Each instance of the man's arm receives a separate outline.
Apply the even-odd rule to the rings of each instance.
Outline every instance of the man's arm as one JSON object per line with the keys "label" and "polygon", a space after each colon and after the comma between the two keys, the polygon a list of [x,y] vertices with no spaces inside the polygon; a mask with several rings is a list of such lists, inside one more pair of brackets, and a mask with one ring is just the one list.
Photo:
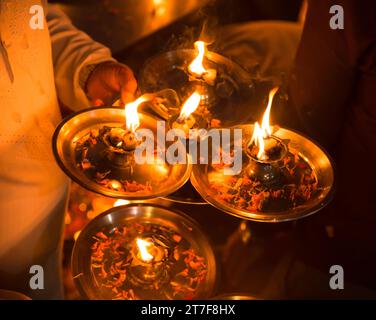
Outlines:
{"label": "man's arm", "polygon": [[129,100],[135,91],[137,86],[132,72],[128,67],[118,63],[111,57],[111,53],[109,49],[89,37],[88,35],[74,27],[68,17],[59,9],[57,5],[47,5],[47,19],[52,45],[52,51],[55,76],[55,81],[59,99],[66,106],[73,110],[77,110],[94,105],[110,104],[116,93],[120,94],[123,100]]}

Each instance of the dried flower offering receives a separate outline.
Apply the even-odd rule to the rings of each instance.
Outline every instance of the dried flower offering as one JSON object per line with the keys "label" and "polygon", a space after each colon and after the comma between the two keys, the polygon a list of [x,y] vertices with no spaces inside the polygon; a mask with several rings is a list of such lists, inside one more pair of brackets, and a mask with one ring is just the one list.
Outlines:
{"label": "dried flower offering", "polygon": [[224,203],[233,207],[246,210],[252,212],[257,212],[280,211],[292,209],[309,201],[318,191],[318,181],[315,173],[308,162],[300,155],[296,152],[290,150],[283,158],[273,165],[278,168],[278,178],[272,183],[265,183],[257,178],[250,175],[246,169],[242,171],[239,175],[225,177],[219,174],[220,165],[211,166],[212,170],[208,175],[208,179],[213,191],[215,198]]}
{"label": "dried flower offering", "polygon": [[138,180],[134,176],[134,169],[136,165],[133,151],[138,145],[133,133],[119,127],[112,128],[112,127],[105,126],[98,130],[94,129],[90,131],[78,140],[75,144],[75,159],[78,167],[85,175],[88,178],[99,185],[108,189],[126,193],[141,193],[145,194],[153,192],[153,184],[160,183],[168,177],[168,168],[166,167],[164,176],[158,175],[158,181],[153,181],[147,174],[142,181]]}
{"label": "dried flower offering", "polygon": [[100,231],[95,234],[91,248],[91,271],[93,280],[103,299],[194,299],[200,291],[200,287],[205,284],[207,273],[207,261],[200,255],[199,248],[193,248],[188,240],[168,227],[146,222],[130,222],[109,231]]}

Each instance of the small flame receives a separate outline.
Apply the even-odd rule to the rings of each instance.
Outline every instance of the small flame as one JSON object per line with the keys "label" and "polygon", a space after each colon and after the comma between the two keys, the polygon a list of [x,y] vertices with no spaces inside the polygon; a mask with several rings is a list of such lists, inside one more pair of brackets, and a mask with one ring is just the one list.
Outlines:
{"label": "small flame", "polygon": [[258,122],[255,123],[254,128],[253,135],[251,140],[251,144],[253,141],[257,147],[258,145],[259,149],[257,156],[258,159],[263,159],[264,157],[265,148],[264,139],[265,139],[271,136],[272,132],[272,126],[270,126],[270,112],[273,100],[274,97],[279,88],[275,86],[269,93],[268,104],[263,116],[261,127],[260,126]]}
{"label": "small flame", "polygon": [[144,102],[150,100],[150,94],[146,94],[148,95],[143,95],[138,98],[134,101],[125,105],[126,126],[126,128],[132,132],[136,131],[140,124],[140,122],[137,110],[139,105]]}
{"label": "small flame", "polygon": [[153,244],[149,242],[141,239],[137,239],[137,246],[139,250],[141,257],[142,260],[146,262],[150,261],[155,257],[148,252],[147,247],[151,246]]}
{"label": "small flame", "polygon": [[201,97],[200,95],[196,90],[184,103],[179,116],[178,119],[179,120],[184,120],[189,118],[190,114],[191,114],[196,110],[200,103]]}
{"label": "small flame", "polygon": [[206,43],[202,41],[196,41],[194,44],[195,48],[199,51],[196,57],[188,67],[189,71],[195,74],[200,76],[207,72],[203,65],[203,61],[206,51]]}
{"label": "small flame", "polygon": [[263,132],[257,121],[254,126],[253,137],[252,135],[251,143],[254,141],[257,147],[258,145],[259,149],[257,156],[258,159],[262,159],[263,157],[265,146],[264,148],[264,143]]}
{"label": "small flame", "polygon": [[269,92],[268,103],[266,110],[263,116],[261,128],[263,132],[264,136],[264,138],[269,137],[272,133],[272,128],[269,123],[270,121],[270,112],[273,100],[274,97],[279,88],[277,87],[275,87]]}

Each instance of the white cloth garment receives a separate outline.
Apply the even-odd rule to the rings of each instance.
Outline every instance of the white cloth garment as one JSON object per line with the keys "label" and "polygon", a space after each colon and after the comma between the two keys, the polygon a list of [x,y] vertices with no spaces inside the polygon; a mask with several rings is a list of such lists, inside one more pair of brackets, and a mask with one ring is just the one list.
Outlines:
{"label": "white cloth garment", "polygon": [[[110,51],[73,27],[69,20],[56,6],[48,5],[43,1],[29,0],[16,1],[12,0],[0,0],[0,106],[1,110],[0,119],[0,288],[20,291],[34,298],[61,298],[60,260],[61,240],[63,228],[65,202],[67,193],[68,180],[56,165],[51,151],[51,140],[54,129],[61,119],[58,98],[65,105],[75,110],[89,106],[87,98],[78,83],[79,72],[85,66],[111,60]],[[32,275],[28,273],[31,266],[37,264],[42,265],[45,272],[44,290],[30,290],[29,280]],[[32,29],[29,24],[33,15],[29,11],[33,5],[42,5],[46,18],[43,29]]]}

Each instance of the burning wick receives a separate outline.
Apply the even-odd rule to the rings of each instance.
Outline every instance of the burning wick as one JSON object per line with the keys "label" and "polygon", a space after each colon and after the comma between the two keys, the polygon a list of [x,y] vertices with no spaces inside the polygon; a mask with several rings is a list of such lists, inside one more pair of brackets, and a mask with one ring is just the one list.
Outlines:
{"label": "burning wick", "polygon": [[206,43],[202,41],[197,41],[193,44],[198,52],[198,53],[196,57],[191,63],[188,67],[189,72],[193,75],[198,78],[201,78],[210,85],[214,85],[214,82],[216,78],[216,73],[217,73],[215,69],[206,69],[203,65],[203,60],[206,53]]}
{"label": "burning wick", "polygon": [[179,116],[177,120],[177,121],[181,123],[186,120],[188,120],[192,113],[195,112],[200,102],[200,94],[197,92],[195,92],[187,99],[182,108]]}
{"label": "burning wick", "polygon": [[146,94],[141,96],[134,101],[125,105],[126,129],[133,133],[135,133],[135,132],[140,125],[140,122],[137,110],[139,105],[151,99],[150,94]]}
{"label": "burning wick", "polygon": [[109,132],[109,143],[116,149],[120,152],[134,150],[137,145],[137,141],[135,135],[136,131],[140,125],[139,115],[137,110],[139,105],[145,102],[150,100],[153,96],[149,94],[145,94],[134,101],[125,105],[125,130],[122,128],[112,128]]}
{"label": "burning wick", "polygon": [[154,245],[152,241],[144,240],[146,239],[137,238],[133,253],[134,258],[132,262],[132,267],[130,275],[132,280],[135,281],[135,284],[144,284],[157,283],[163,280],[166,276],[165,264],[163,263],[166,256],[165,249],[159,246]]}
{"label": "burning wick", "polygon": [[175,129],[180,129],[184,131],[186,135],[188,134],[190,129],[192,129],[196,122],[195,118],[193,117],[192,113],[195,112],[198,107],[200,103],[201,98],[200,94],[196,91],[185,101],[181,110],[179,117],[173,122],[172,127]]}
{"label": "burning wick", "polygon": [[138,251],[135,256],[141,261],[143,262],[156,264],[164,260],[165,256],[166,256],[165,251],[163,248],[154,244],[150,238],[150,241],[144,239],[138,238],[136,239],[137,251]]}
{"label": "burning wick", "polygon": [[149,262],[154,259],[154,256],[148,252],[147,248],[151,246],[153,244],[149,242],[138,238],[137,241],[136,239],[138,249],[140,254],[141,260],[146,261],[144,262]]}
{"label": "burning wick", "polygon": [[262,160],[268,160],[269,158],[266,151],[273,149],[277,146],[277,142],[272,137],[272,128],[269,123],[270,121],[270,113],[271,107],[275,94],[279,88],[275,86],[269,93],[268,104],[265,113],[264,112],[261,127],[257,121],[254,125],[253,135],[250,142],[249,147],[253,144],[258,148],[257,159]]}
{"label": "burning wick", "polygon": [[280,169],[278,163],[286,154],[288,151],[287,145],[279,138],[271,134],[274,128],[269,125],[270,117],[270,113],[271,107],[275,93],[278,91],[278,87],[271,89],[269,95],[268,104],[265,113],[264,112],[261,127],[257,121],[254,126],[253,136],[247,148],[246,153],[254,160],[249,162],[249,164],[246,169],[248,175],[255,178],[265,184],[272,184],[278,182],[278,178],[280,175]]}

